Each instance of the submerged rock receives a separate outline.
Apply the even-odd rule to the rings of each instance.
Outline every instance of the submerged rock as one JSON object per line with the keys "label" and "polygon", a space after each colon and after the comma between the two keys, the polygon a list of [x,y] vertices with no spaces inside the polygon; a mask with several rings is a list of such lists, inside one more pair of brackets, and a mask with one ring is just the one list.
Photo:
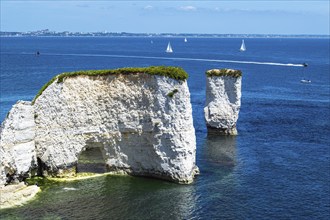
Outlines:
{"label": "submerged rock", "polygon": [[237,70],[227,69],[214,69],[206,72],[207,77],[206,82],[206,99],[204,111],[204,114],[208,132],[221,134],[228,135],[237,135],[236,123],[238,119],[241,102],[241,71]]}
{"label": "submerged rock", "polygon": [[34,185],[28,186],[23,182],[22,182],[18,184],[9,185],[5,186],[0,186],[0,209],[10,208],[13,207],[21,205],[27,202],[33,198],[40,190],[39,186]]}

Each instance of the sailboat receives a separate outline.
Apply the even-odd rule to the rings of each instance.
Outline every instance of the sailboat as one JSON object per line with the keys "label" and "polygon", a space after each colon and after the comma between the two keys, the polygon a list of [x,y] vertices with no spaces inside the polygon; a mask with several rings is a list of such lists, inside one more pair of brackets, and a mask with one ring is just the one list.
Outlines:
{"label": "sailboat", "polygon": [[240,51],[242,52],[246,51],[246,49],[245,44],[243,39],[242,41],[242,45],[241,43]]}
{"label": "sailboat", "polygon": [[170,42],[169,42],[167,46],[166,53],[172,53],[173,52]]}
{"label": "sailboat", "polygon": [[186,39],[185,37],[184,42],[187,42],[187,38]]}

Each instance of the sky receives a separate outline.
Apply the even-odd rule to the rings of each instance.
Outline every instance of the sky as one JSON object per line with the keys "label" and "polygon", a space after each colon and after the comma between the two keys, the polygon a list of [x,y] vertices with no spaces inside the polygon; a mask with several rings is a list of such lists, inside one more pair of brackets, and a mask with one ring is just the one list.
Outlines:
{"label": "sky", "polygon": [[56,0],[38,1],[31,1],[1,0],[1,31],[32,31],[46,29],[55,31],[90,32],[104,32],[159,33],[186,33],[231,34],[330,34],[329,14],[330,6],[329,0],[317,1],[286,1],[282,0],[272,1],[168,1],[102,1],[98,0],[90,1],[60,1]]}

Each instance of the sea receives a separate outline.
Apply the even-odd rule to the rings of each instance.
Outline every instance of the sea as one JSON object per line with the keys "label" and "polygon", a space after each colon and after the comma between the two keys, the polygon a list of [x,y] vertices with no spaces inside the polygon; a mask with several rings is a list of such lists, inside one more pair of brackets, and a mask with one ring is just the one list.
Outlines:
{"label": "sea", "polygon": [[[182,67],[189,75],[188,83],[191,96],[194,124],[197,142],[197,164],[201,173],[191,185],[181,185],[157,179],[127,176],[103,176],[71,182],[60,182],[44,188],[34,200],[16,208],[0,210],[0,219],[176,219],[330,219],[330,101],[329,38],[245,38],[246,52],[239,52],[242,38],[188,38],[185,44],[184,38],[130,37],[1,37],[0,114],[0,121],[4,120],[11,107],[19,100],[32,100],[42,86],[59,73],[79,70],[110,69],[125,67],[142,67],[163,65]],[[204,119],[205,89],[205,71],[215,68],[225,68],[238,69],[243,72],[241,107],[237,124],[238,136],[208,135]],[[168,42],[172,45],[173,53],[165,53]],[[311,83],[301,83],[301,79],[309,79]],[[301,63],[307,63],[308,67],[303,67]],[[36,56],[38,50],[40,55]]]}

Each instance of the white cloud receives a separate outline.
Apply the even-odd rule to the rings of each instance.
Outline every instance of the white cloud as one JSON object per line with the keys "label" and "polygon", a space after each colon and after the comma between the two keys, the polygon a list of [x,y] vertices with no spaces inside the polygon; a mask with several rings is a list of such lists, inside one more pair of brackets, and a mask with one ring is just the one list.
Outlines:
{"label": "white cloud", "polygon": [[149,5],[148,5],[143,8],[146,10],[152,10],[153,8],[153,6]]}
{"label": "white cloud", "polygon": [[89,8],[90,6],[91,5],[83,4],[80,4],[76,5],[77,7],[84,8]]}
{"label": "white cloud", "polygon": [[196,7],[192,6],[182,6],[178,9],[180,10],[187,11],[195,11],[198,9]]}

